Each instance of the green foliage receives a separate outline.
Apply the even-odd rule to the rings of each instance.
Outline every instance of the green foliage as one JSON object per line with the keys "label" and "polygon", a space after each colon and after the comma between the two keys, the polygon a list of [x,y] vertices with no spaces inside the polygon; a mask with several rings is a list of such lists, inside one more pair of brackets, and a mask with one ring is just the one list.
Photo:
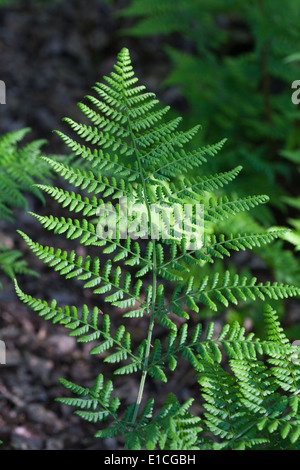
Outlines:
{"label": "green foliage", "polygon": [[[298,248],[300,243],[299,204],[297,193],[298,184],[295,167],[299,162],[299,107],[292,103],[292,83],[299,78],[299,55],[300,45],[298,29],[299,4],[293,0],[279,3],[272,0],[261,0],[256,2],[212,0],[189,0],[185,2],[166,0],[159,1],[131,0],[125,8],[115,2],[115,9],[120,25],[129,23],[129,28],[120,30],[126,35],[138,36],[148,40],[158,34],[161,46],[169,60],[169,71],[164,81],[165,88],[178,90],[185,100],[185,123],[187,127],[201,119],[204,131],[193,139],[199,145],[225,136],[229,139],[223,150],[221,159],[210,159],[201,172],[220,172],[243,162],[244,171],[231,181],[231,191],[240,194],[251,194],[255,184],[255,190],[270,196],[270,205],[260,205],[247,217],[240,215],[226,223],[216,224],[214,232],[228,235],[233,231],[246,231],[250,225],[256,225],[255,230],[263,231],[267,226],[285,225],[292,229],[280,236],[286,243],[277,242],[274,248],[259,249],[255,247],[253,251],[265,262],[275,279],[298,285],[300,274],[299,260],[290,246]],[[256,325],[261,314],[257,311]]]}
{"label": "green foliage", "polygon": [[[254,126],[254,120],[259,114],[263,117],[266,111],[264,97],[264,92],[268,92],[275,126],[281,125],[281,131],[277,138],[286,139],[281,116],[290,114],[290,119],[294,120],[298,115],[291,102],[291,77],[298,77],[291,72],[297,72],[297,60],[285,60],[287,56],[296,51],[299,44],[297,17],[299,6],[295,1],[289,0],[283,5],[267,0],[252,3],[235,0],[224,3],[220,0],[206,1],[191,0],[184,2],[167,0],[148,2],[141,0],[133,0],[129,6],[120,11],[119,15],[138,19],[135,24],[126,32],[132,35],[147,36],[163,33],[165,35],[176,32],[194,43],[196,50],[194,55],[171,48],[167,49],[175,60],[173,76],[181,77],[179,82],[168,78],[168,83],[173,82],[183,88],[193,110],[193,105],[208,113],[208,105],[218,107],[218,112],[208,114],[209,123],[213,119],[217,126],[216,131],[206,124],[207,132],[227,133],[229,129],[237,135],[242,131],[242,138],[250,135],[254,139],[260,135],[271,138],[271,131],[264,119]],[[265,72],[268,76],[268,80],[274,79],[278,85],[278,92],[274,94],[273,89],[266,90],[262,87]],[[239,30],[245,32],[244,49],[235,52],[235,47],[243,47],[237,41],[242,39],[238,34]],[[238,115],[243,120],[238,128],[230,120]],[[192,103],[191,98],[204,98],[198,103]],[[292,104],[284,113],[283,104]],[[250,91],[251,103],[246,98]],[[228,101],[230,96],[237,99]],[[194,66],[193,73],[188,72]],[[277,136],[273,128],[273,137]],[[266,61],[262,61],[264,53]],[[183,79],[187,77],[188,83]]]}
{"label": "green foliage", "polygon": [[[230,371],[224,370],[220,364],[221,358],[220,350],[214,342],[200,345],[203,350],[200,354],[201,360],[199,366],[199,382],[205,403],[204,421],[207,427],[214,435],[219,436],[220,441],[211,445],[215,449],[226,449],[243,450],[247,448],[268,450],[299,449],[299,414],[298,409],[299,395],[299,365],[295,365],[292,358],[295,352],[279,326],[277,316],[270,306],[266,306],[265,315],[267,330],[267,338],[263,342],[251,337],[245,337],[244,333],[238,325],[232,326],[225,336],[223,331],[218,339],[228,354]],[[264,353],[267,357],[267,361],[263,361],[258,357]],[[213,350],[210,354],[207,350]]]}
{"label": "green foliage", "polygon": [[0,215],[1,219],[13,220],[13,208],[18,207],[27,207],[27,201],[25,193],[32,193],[44,202],[43,194],[33,184],[42,179],[42,180],[48,183],[51,172],[49,168],[41,158],[41,147],[47,142],[42,139],[31,141],[21,146],[18,144],[23,140],[30,130],[29,128],[24,128],[18,130],[9,132],[0,136]]}
{"label": "green foliage", "polygon": [[[30,131],[29,127],[18,130],[9,132],[0,136],[0,219],[14,221],[14,211],[16,207],[27,207],[27,201],[26,194],[31,193],[44,202],[43,193],[37,188],[33,184],[41,180],[46,183],[50,181],[51,172],[48,165],[40,159],[42,146],[46,141],[42,139],[31,141],[21,146],[20,143]],[[2,245],[2,240],[0,240],[0,269],[11,278],[14,278],[16,274],[22,273],[33,274],[33,271],[26,267],[26,263],[22,258],[21,252]]]}
{"label": "green foliage", "polygon": [[[22,254],[19,250],[11,249],[4,246],[0,246],[0,269],[8,276],[12,279],[18,274],[27,274],[36,275],[36,272],[28,268],[27,262],[23,259]],[[1,288],[1,282],[0,285]]]}
{"label": "green foliage", "polygon": [[[195,122],[200,116],[205,124],[202,136],[204,141],[214,141],[224,134],[230,139],[223,153],[222,163],[218,161],[218,170],[240,163],[242,159],[245,172],[233,185],[240,191],[251,192],[254,179],[256,188],[267,193],[271,198],[271,204],[283,208],[281,197],[286,191],[287,183],[293,175],[293,167],[280,157],[280,150],[289,151],[299,147],[299,110],[291,101],[292,92],[291,87],[292,81],[299,78],[299,62],[284,59],[300,49],[298,26],[299,4],[293,0],[289,0],[283,3],[266,0],[256,2],[211,0],[207,1],[190,0],[186,2],[167,0],[158,1],[132,0],[129,5],[117,12],[119,16],[135,19],[134,25],[126,30],[126,34],[145,37],[160,34],[163,46],[171,62],[170,71],[164,85],[179,88],[188,103],[186,122]],[[180,35],[182,40],[176,42],[177,46],[172,46],[172,34]],[[259,220],[263,221],[266,213],[265,208]]]}
{"label": "green foliage", "polygon": [[[299,366],[296,347],[291,346],[279,324],[276,312],[269,306],[265,306],[266,338],[260,340],[249,334],[237,323],[227,324],[216,334],[212,322],[204,332],[197,316],[204,310],[218,311],[225,307],[259,299],[275,300],[299,295],[300,288],[277,282],[265,282],[223,269],[221,274],[211,270],[210,266],[237,251],[265,245],[282,235],[283,231],[231,234],[214,234],[215,225],[268,201],[265,195],[241,197],[218,195],[218,190],[232,181],[240,173],[241,167],[220,174],[191,178],[188,174],[217,156],[225,141],[194,150],[184,150],[198,132],[198,125],[188,130],[179,130],[180,119],[164,119],[170,108],[160,106],[154,94],[146,91],[134,74],[128,50],[123,48],[112,73],[94,86],[95,96],[88,95],[80,108],[92,125],[79,124],[68,118],[66,122],[79,139],[58,132],[68,147],[90,165],[88,169],[81,169],[43,157],[54,171],[74,187],[74,191],[46,185],[38,186],[77,218],[33,215],[48,230],[91,249],[91,254],[85,255],[39,244],[24,233],[19,232],[35,255],[66,279],[74,279],[92,292],[95,306],[58,306],[55,299],[49,302],[24,293],[16,282],[16,291],[20,299],[45,319],[62,325],[80,342],[91,343],[90,353],[98,355],[114,369],[108,379],[99,371],[92,387],[85,387],[61,378],[69,396],[57,399],[64,404],[73,406],[83,419],[99,424],[96,436],[103,438],[121,436],[127,449],[260,449],[271,448],[298,449],[300,426],[298,406],[299,394]],[[143,402],[146,379],[164,383],[183,360],[188,362],[199,382],[200,393],[195,398],[203,403],[205,414],[197,416],[192,409],[192,397],[181,404],[175,394],[169,394],[160,406],[153,397]],[[128,405],[121,402],[117,395],[117,378],[125,374],[139,374],[140,383],[136,401]],[[192,229],[197,228],[197,214],[193,212],[188,225],[180,229],[180,211],[187,202],[203,206],[204,236],[202,242]],[[144,338],[139,342],[132,331],[132,318],[136,322],[141,316],[148,325]],[[137,212],[126,211],[127,220],[122,219],[121,200],[126,196],[129,208],[139,203]],[[97,295],[108,305],[105,314],[98,308]],[[160,210],[164,206],[160,222],[154,218],[153,205]],[[168,235],[163,231],[168,221],[169,210],[173,210]],[[116,213],[120,217],[117,226],[113,224]]]}

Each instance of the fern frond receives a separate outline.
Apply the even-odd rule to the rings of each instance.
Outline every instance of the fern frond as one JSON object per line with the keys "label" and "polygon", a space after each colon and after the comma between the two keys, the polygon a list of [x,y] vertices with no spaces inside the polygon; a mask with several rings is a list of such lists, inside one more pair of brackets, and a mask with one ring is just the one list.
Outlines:
{"label": "fern frond", "polygon": [[[233,251],[251,249],[270,242],[282,234],[280,230],[260,233],[214,234],[221,221],[267,202],[268,196],[230,197],[219,191],[215,197],[213,192],[233,181],[241,170],[240,165],[230,171],[193,178],[189,174],[220,151],[225,141],[193,151],[186,150],[198,132],[199,125],[183,131],[179,128],[180,119],[167,120],[168,106],[160,107],[155,95],[139,85],[133,70],[128,49],[123,48],[111,74],[93,88],[97,96],[86,97],[96,110],[82,104],[80,108],[92,124],[81,124],[67,118],[67,123],[81,143],[59,132],[66,145],[86,162],[83,168],[45,158],[52,169],[74,187],[74,191],[45,184],[36,186],[74,214],[77,218],[33,215],[46,229],[82,245],[97,247],[97,256],[79,255],[74,251],[40,245],[23,232],[18,232],[37,257],[67,279],[82,281],[84,287],[101,296],[110,309],[108,314],[84,305],[79,312],[75,306],[58,307],[55,300],[47,302],[25,294],[15,282],[17,296],[41,316],[65,327],[78,342],[93,343],[90,353],[99,355],[113,370],[114,381],[106,381],[100,372],[91,387],[84,387],[62,379],[61,383],[74,395],[59,399],[64,404],[75,407],[77,414],[87,421],[103,424],[94,436],[104,438],[122,436],[128,449],[173,450],[268,448],[278,441],[297,449],[299,433],[299,364],[293,360],[296,348],[290,346],[273,309],[266,307],[267,334],[265,339],[259,339],[235,322],[218,330],[209,322],[205,334],[199,321],[193,326],[190,311],[199,312],[204,306],[215,311],[240,301],[272,299],[276,300],[299,295],[300,288],[280,282],[259,282],[256,277],[231,274],[230,270],[201,270],[216,258],[222,259]],[[174,394],[170,394],[159,408],[152,398],[142,406],[146,378],[165,383],[183,358],[198,376],[205,411],[203,417],[191,413],[192,398],[180,403]],[[186,227],[176,229],[184,204],[190,201],[204,207],[205,233],[198,248],[191,247]],[[118,376],[137,373],[140,379],[136,400],[123,407],[117,397],[115,385]],[[147,329],[143,339],[136,344],[134,334],[118,321],[114,324],[114,314],[129,322],[142,317]],[[116,200],[124,195],[128,198],[130,208],[114,231],[114,216],[124,216]],[[153,208],[159,212],[165,201],[168,212],[175,206],[170,225],[167,211],[157,216]],[[188,225],[193,229],[197,224],[197,211],[193,208]],[[103,212],[98,212],[105,200],[107,204]],[[223,361],[225,353],[227,357],[226,368]]]}
{"label": "fern frond", "polygon": [[211,199],[208,203],[207,209],[205,209],[204,218],[206,220],[209,222],[214,222],[223,220],[227,218],[236,214],[241,211],[248,211],[253,208],[260,204],[263,204],[269,201],[269,197],[264,195],[260,195],[256,196],[250,196],[236,200],[231,200],[226,196],[219,198],[216,200]]}
{"label": "fern frond", "polygon": [[[265,317],[270,333],[264,341],[257,341],[253,336],[245,338],[245,330],[236,323],[230,327],[227,324],[216,338],[212,339],[213,329],[208,329],[205,341],[200,343],[198,350],[200,355],[199,368],[199,382],[205,402],[205,423],[213,434],[221,437],[223,442],[213,445],[214,449],[230,448],[238,450],[249,448],[266,448],[278,439],[287,439],[294,444],[300,431],[298,410],[299,376],[299,367],[290,361],[292,347],[286,340],[277,321],[277,314],[270,306],[265,305]],[[215,355],[214,348],[219,349],[223,348],[230,357],[229,364],[234,375],[224,370],[220,364],[222,359],[222,354]],[[273,363],[273,357],[280,357],[280,367],[268,367],[269,363]],[[257,358],[266,354],[270,357],[266,364]],[[251,354],[247,354],[246,344],[253,346]],[[283,340],[278,343],[278,336],[273,333],[279,329],[279,337]],[[282,394],[282,390],[291,392],[290,397]],[[298,383],[290,380],[291,376],[297,377]],[[259,431],[261,438],[257,437]],[[284,368],[288,373],[283,373]]]}
{"label": "fern frond", "polygon": [[[267,298],[278,300],[293,296],[298,296],[300,292],[299,288],[281,283],[276,282],[272,283],[268,282],[264,283],[258,282],[256,276],[249,279],[245,276],[240,277],[237,273],[231,276],[230,271],[226,271],[223,280],[219,279],[219,274],[217,273],[211,278],[207,275],[202,280],[198,289],[184,294],[184,287],[180,286],[174,289],[172,299],[169,305],[170,309],[175,313],[180,314],[182,304],[189,301],[189,297],[192,297],[196,303],[201,303],[214,311],[218,310],[216,301],[222,304],[226,307],[231,303],[237,305],[239,301],[245,301],[248,299],[254,300],[258,298],[263,301]],[[198,309],[192,308],[196,311]]]}
{"label": "fern frond", "polygon": [[266,305],[264,312],[264,316],[266,327],[267,341],[280,345],[283,350],[284,348],[284,354],[278,354],[277,347],[269,348],[268,352],[269,356],[268,362],[272,365],[271,370],[275,377],[275,381],[285,390],[295,393],[299,393],[300,387],[300,372],[294,360],[295,348],[291,346],[289,341],[280,325],[277,312],[270,307],[272,306]]}
{"label": "fern frond", "polygon": [[34,187],[33,184],[39,181],[49,182],[51,174],[49,167],[41,160],[41,147],[47,142],[43,139],[28,142],[21,147],[20,143],[31,130],[30,128],[24,128],[18,130],[9,132],[0,136],[0,205],[1,217],[9,220],[12,219],[12,208],[19,206],[27,207],[26,191],[32,193],[37,197],[44,201],[41,191]]}
{"label": "fern frond", "polygon": [[83,398],[71,398],[67,397],[61,398],[57,398],[56,401],[78,408],[80,408],[74,412],[84,419],[91,422],[102,422],[107,420],[111,416],[116,417],[116,413],[120,405],[119,399],[115,397],[111,398],[113,387],[111,381],[104,383],[104,379],[102,374],[99,374],[91,388],[84,388],[64,379],[59,379],[62,385],[76,395]]}
{"label": "fern frond", "polygon": [[[52,174],[48,166],[41,159],[41,148],[47,142],[43,139],[40,139],[28,142],[22,145],[22,142],[32,129],[24,128],[2,134],[0,137],[0,219],[4,220],[13,221],[15,216],[14,210],[18,207],[22,207],[27,208],[28,203],[26,195],[29,192],[44,202],[43,193],[33,184],[41,181],[45,183],[50,182]],[[20,251],[0,246],[0,269],[7,275],[12,278],[17,274],[26,274],[37,275],[34,271],[28,268],[27,263],[22,259]]]}
{"label": "fern frond", "polygon": [[100,260],[97,256],[93,259],[88,255],[85,259],[81,256],[76,256],[74,249],[69,253],[60,249],[55,250],[46,246],[45,247],[32,241],[27,235],[19,231],[31,250],[35,253],[37,257],[50,266],[61,275],[65,276],[66,279],[75,278],[84,282],[84,288],[92,288],[93,292],[97,294],[106,294],[116,288],[113,299],[106,295],[106,301],[111,301],[111,305],[121,306],[124,294],[128,297],[127,306],[134,306],[136,301],[140,302],[139,292],[141,288],[141,282],[139,279],[132,287],[132,293],[129,289],[131,283],[126,283],[120,284],[120,269],[116,269],[111,273],[112,264],[110,260],[105,263],[101,273],[100,268]]}
{"label": "fern frond", "polygon": [[2,247],[0,244],[0,269],[8,276],[12,279],[18,274],[28,274],[32,275],[37,276],[37,272],[29,268],[26,261],[22,257],[21,251],[8,248],[9,247]]}
{"label": "fern frond", "polygon": [[[55,324],[60,324],[69,330],[69,336],[75,337],[76,341],[88,343],[90,342],[99,341],[99,345],[92,347],[90,351],[92,355],[105,353],[105,362],[120,362],[130,358],[135,365],[136,372],[142,367],[143,359],[139,350],[136,355],[132,353],[130,333],[125,330],[124,325],[118,328],[115,333],[111,332],[111,324],[109,316],[100,314],[98,307],[95,307],[90,311],[86,304],[82,306],[81,312],[74,306],[69,306],[59,307],[54,299],[51,303],[35,298],[22,292],[22,291],[15,280],[15,286],[18,297],[35,311],[38,312],[38,315]],[[111,348],[115,348],[112,352],[108,352]]]}

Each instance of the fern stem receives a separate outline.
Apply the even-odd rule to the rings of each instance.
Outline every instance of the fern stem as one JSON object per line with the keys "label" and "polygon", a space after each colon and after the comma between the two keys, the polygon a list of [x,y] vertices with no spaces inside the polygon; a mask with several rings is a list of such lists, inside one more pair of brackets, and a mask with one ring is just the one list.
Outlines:
{"label": "fern stem", "polygon": [[[140,381],[138,394],[132,420],[132,426],[135,423],[143,396],[147,374],[150,353],[151,343],[154,326],[155,310],[155,306],[157,287],[157,272],[156,249],[156,242],[154,238],[153,243],[153,273],[152,296],[152,300],[150,318],[149,326],[146,343],[144,362],[141,379]],[[138,168],[143,190],[145,203],[148,216],[148,227],[151,227],[151,211],[147,197],[146,179],[144,175],[142,164],[142,158],[136,144],[136,138],[133,131],[128,110],[127,101],[124,94],[124,99],[125,113],[127,118],[129,134],[133,145],[138,164]]]}
{"label": "fern stem", "polygon": [[[153,272],[152,295],[152,301],[148,333],[146,342],[146,346],[144,364],[135,408],[132,420],[132,426],[135,423],[140,405],[142,400],[147,374],[151,343],[154,325],[155,311],[155,305],[157,286],[156,244],[156,240],[154,238],[153,243]],[[135,143],[135,141],[129,119],[130,132],[134,146],[139,168],[139,171],[142,183],[146,207],[147,208],[148,218],[149,227],[151,227],[151,212],[147,198],[146,185],[142,167],[140,155]]]}
{"label": "fern stem", "polygon": [[[139,390],[134,411],[132,419],[132,426],[135,423],[137,416],[142,400],[144,392],[145,385],[147,374],[149,360],[151,343],[152,336],[154,325],[154,309],[155,301],[152,304],[153,307],[151,313],[148,333],[146,347],[144,365],[142,373],[141,382],[140,380]],[[153,293],[156,292],[156,275],[154,270],[153,273]]]}
{"label": "fern stem", "polygon": [[156,258],[156,250],[155,241],[154,239],[153,254],[153,262],[154,266],[153,273],[153,296],[149,326],[147,338],[146,343],[145,357],[144,362],[139,388],[136,404],[132,420],[132,426],[135,423],[140,405],[142,400],[145,384],[146,379],[150,353],[151,341],[153,332],[155,315],[155,302],[157,286],[157,281]]}

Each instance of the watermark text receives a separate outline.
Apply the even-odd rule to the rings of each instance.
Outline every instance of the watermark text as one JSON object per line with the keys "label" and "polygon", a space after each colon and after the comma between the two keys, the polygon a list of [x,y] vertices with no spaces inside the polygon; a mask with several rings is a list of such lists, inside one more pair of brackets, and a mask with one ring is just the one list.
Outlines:
{"label": "watermark text", "polygon": [[4,81],[2,80],[0,80],[0,104],[6,104],[6,86]]}

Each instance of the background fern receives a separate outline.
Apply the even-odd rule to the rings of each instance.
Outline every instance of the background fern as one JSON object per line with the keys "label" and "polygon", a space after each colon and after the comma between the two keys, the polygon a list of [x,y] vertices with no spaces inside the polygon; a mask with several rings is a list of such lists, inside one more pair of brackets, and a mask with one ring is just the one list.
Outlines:
{"label": "background fern", "polygon": [[32,193],[37,197],[44,201],[43,195],[33,184],[42,178],[45,182],[49,182],[51,172],[48,166],[40,159],[41,153],[41,147],[47,142],[43,139],[28,142],[21,147],[20,143],[30,131],[29,127],[15,131],[12,131],[5,134],[0,137],[0,163],[1,167],[0,184],[0,216],[4,219],[13,220],[13,208],[20,206],[21,207],[27,207],[26,193]]}
{"label": "background fern", "polygon": [[[91,124],[79,124],[68,118],[66,122],[79,137],[72,138],[60,131],[60,135],[69,148],[89,165],[89,169],[78,168],[44,157],[44,161],[72,186],[73,190],[44,185],[38,186],[71,213],[75,212],[77,218],[33,215],[46,229],[90,248],[91,254],[85,255],[39,244],[20,231],[29,248],[44,262],[65,278],[78,281],[93,292],[94,306],[57,305],[56,299],[48,302],[24,293],[16,282],[16,291],[20,299],[45,319],[65,326],[79,342],[92,343],[91,354],[97,354],[113,367],[113,375],[107,379],[99,372],[91,388],[64,379],[60,381],[72,395],[58,400],[76,408],[76,413],[84,419],[96,423],[104,423],[95,436],[103,438],[121,435],[127,449],[194,449],[297,448],[300,429],[298,406],[299,382],[299,367],[296,348],[291,346],[279,324],[277,314],[269,305],[265,307],[266,339],[258,340],[252,334],[246,336],[245,331],[237,322],[226,326],[215,336],[212,322],[204,332],[197,316],[203,307],[214,311],[249,300],[276,300],[300,295],[300,288],[277,282],[260,282],[255,278],[228,271],[204,273],[215,260],[230,256],[231,251],[248,249],[269,243],[282,235],[282,231],[215,235],[215,225],[268,201],[268,197],[260,195],[242,197],[216,196],[210,192],[230,183],[238,174],[240,169],[210,176],[204,175],[195,180],[189,177],[188,172],[203,165],[221,151],[224,141],[187,152],[184,147],[195,137],[199,127],[181,131],[179,118],[161,121],[170,107],[160,107],[154,94],[146,91],[134,74],[128,50],[123,48],[112,73],[94,87],[95,96],[87,95],[87,103],[78,105]],[[125,195],[130,203],[137,202],[142,204],[151,223],[151,204],[164,204],[170,208],[176,203],[182,207],[186,201],[203,203],[205,226],[203,245],[189,251],[186,230],[168,240],[159,232],[158,238],[136,241],[133,236],[136,232],[136,215],[129,215],[128,235],[121,237],[122,226],[101,235],[99,222],[113,228],[101,209],[105,200],[109,209],[121,210],[114,202]],[[168,395],[158,410],[152,397],[143,403],[146,380],[165,383],[183,357],[197,374],[206,412],[202,417],[191,412],[192,398],[181,404],[174,394]],[[118,398],[115,383],[119,375],[138,373],[141,378],[136,402],[124,406]],[[135,340],[130,330],[130,321],[140,321],[142,316],[149,328],[141,341]],[[223,349],[229,357],[229,364],[234,375],[228,373],[222,359]],[[98,294],[109,307],[104,314],[99,308]],[[165,335],[157,334],[162,328]]]}
{"label": "background fern", "polygon": [[[44,203],[44,198],[42,192],[33,184],[39,181],[50,182],[51,170],[41,159],[41,148],[47,142],[42,139],[32,141],[28,141],[22,145],[22,140],[23,142],[30,131],[29,127],[9,132],[0,136],[0,219],[12,222],[15,218],[15,212],[17,207],[22,207],[26,208],[28,205],[27,195],[30,193],[39,199]],[[16,274],[24,273],[29,274],[34,274],[33,270],[28,268],[21,251],[5,245],[4,237],[0,238],[0,269],[7,275],[13,279]]]}

